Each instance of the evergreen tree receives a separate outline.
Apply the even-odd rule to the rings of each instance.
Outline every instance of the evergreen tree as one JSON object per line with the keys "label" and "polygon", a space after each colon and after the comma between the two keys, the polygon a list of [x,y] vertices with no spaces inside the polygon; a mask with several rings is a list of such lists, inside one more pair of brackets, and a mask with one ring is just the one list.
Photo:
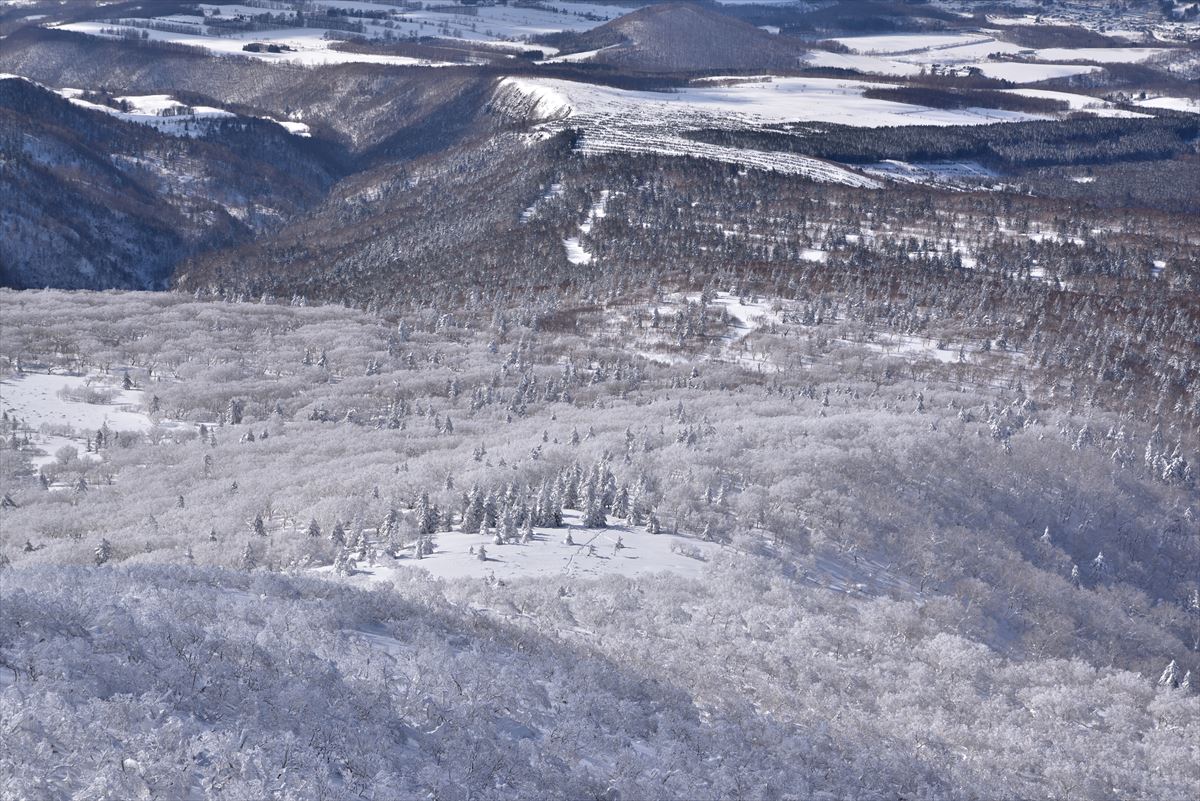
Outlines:
{"label": "evergreen tree", "polygon": [[600,495],[594,481],[587,483],[584,496],[582,524],[588,528],[603,528],[607,526],[607,520]]}
{"label": "evergreen tree", "polygon": [[499,520],[499,514],[498,503],[494,493],[489,491],[484,498],[483,503],[483,520],[481,525],[489,530],[497,527]]}
{"label": "evergreen tree", "polygon": [[418,502],[416,512],[416,522],[418,535],[424,537],[432,536],[438,529],[439,516],[437,508],[430,504],[428,493],[422,493]]}
{"label": "evergreen tree", "polygon": [[518,539],[519,533],[516,510],[511,506],[505,506],[500,518],[500,524],[498,528],[498,537],[501,542],[512,542]]}
{"label": "evergreen tree", "polygon": [[388,549],[395,555],[400,545],[399,541],[400,529],[399,523],[400,519],[399,512],[394,508],[390,508],[380,526],[378,532],[379,539],[386,544]]}
{"label": "evergreen tree", "polygon": [[1160,676],[1157,683],[1160,686],[1171,688],[1178,688],[1180,685],[1180,670],[1177,664],[1176,660],[1172,659]]}
{"label": "evergreen tree", "polygon": [[461,531],[468,533],[478,533],[484,522],[485,511],[483,495],[477,484],[471,490],[465,497],[462,515]]}
{"label": "evergreen tree", "polygon": [[612,513],[615,518],[628,520],[630,514],[630,497],[627,487],[622,483],[615,492],[612,507]]}
{"label": "evergreen tree", "polygon": [[563,508],[578,509],[580,504],[579,494],[580,484],[580,471],[577,464],[568,469],[563,477],[561,495]]}

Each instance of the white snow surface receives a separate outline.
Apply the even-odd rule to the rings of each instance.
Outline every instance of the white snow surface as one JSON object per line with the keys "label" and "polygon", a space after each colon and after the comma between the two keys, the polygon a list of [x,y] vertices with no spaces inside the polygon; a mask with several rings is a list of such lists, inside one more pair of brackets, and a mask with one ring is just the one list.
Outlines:
{"label": "white snow surface", "polygon": [[163,133],[176,136],[198,136],[204,132],[208,121],[233,118],[235,114],[215,107],[201,106],[188,107],[168,95],[125,96],[114,98],[129,104],[130,111],[123,111],[101,103],[95,103],[82,99],[83,90],[68,88],[57,92],[72,103],[81,107],[103,112],[127,122],[150,126]]}
{"label": "white snow surface", "polygon": [[1164,96],[1135,101],[1135,105],[1144,107],[1196,113],[1200,113],[1200,98]]}
{"label": "white snow surface", "polygon": [[[32,456],[33,466],[38,467],[54,461],[56,451],[67,445],[77,447],[82,457],[85,438],[106,426],[113,432],[149,430],[154,424],[141,410],[143,395],[141,390],[123,390],[113,380],[102,382],[93,377],[58,374],[23,373],[0,380],[0,409],[20,419],[25,427],[32,431],[31,440],[44,454]],[[92,404],[60,397],[60,391],[80,392],[89,386],[112,394],[111,403]]]}
{"label": "white snow surface", "polygon": [[854,70],[868,74],[905,77],[917,75],[921,69],[919,65],[874,55],[838,53],[814,48],[804,55],[806,66]]}
{"label": "white snow surface", "polygon": [[[11,414],[15,413],[33,428],[44,424],[59,425],[65,424],[91,433],[105,425],[115,431],[139,431],[149,429],[153,424],[148,417],[139,410],[142,404],[143,391],[138,389],[122,390],[117,382],[103,382],[94,377],[58,374],[25,373],[0,380],[0,406]],[[92,387],[113,393],[112,402],[107,404],[92,404],[59,398],[60,390],[81,390],[87,387]]]}
{"label": "white snow surface", "polygon": [[544,119],[568,116],[663,125],[678,122],[685,128],[706,126],[751,128],[767,124],[804,121],[837,123],[859,127],[922,125],[966,125],[1041,119],[1046,116],[994,109],[940,109],[862,97],[869,88],[888,88],[885,84],[849,79],[762,76],[750,78],[710,79],[676,91],[662,92],[627,90],[555,79],[505,78],[503,83],[536,98],[538,114]]}
{"label": "white snow surface", "polygon": [[1138,47],[1115,48],[1045,48],[1034,51],[1038,60],[1049,61],[1086,61],[1115,64],[1140,62],[1170,51],[1166,48]]}
{"label": "white snow surface", "polygon": [[[905,55],[923,53],[935,50],[949,50],[963,47],[996,42],[993,37],[973,32],[965,33],[910,33],[836,37],[834,40],[859,53],[889,55]],[[998,49],[1004,48],[1004,44],[1000,43]]]}
{"label": "white snow surface", "polygon": [[[113,98],[128,104],[130,110],[124,111],[102,103],[96,103],[83,99],[86,90],[75,88],[55,89],[16,75],[0,73],[0,80],[25,80],[54,92],[77,106],[105,113],[127,122],[150,126],[162,133],[175,136],[201,136],[206,130],[206,122],[234,118],[238,115],[223,109],[205,106],[188,106],[169,94],[119,96]],[[310,127],[305,123],[293,120],[279,120],[269,117],[258,117],[282,127],[291,134],[302,137],[311,137]]]}
{"label": "white snow surface", "polygon": [[556,79],[504,78],[496,93],[514,92],[524,97],[529,115],[546,130],[578,129],[582,134],[579,148],[586,154],[623,153],[650,153],[707,159],[752,168],[802,175],[815,180],[877,189],[879,182],[855,170],[800,154],[723,146],[694,141],[684,135],[686,131],[707,128],[747,130],[789,122],[826,122],[862,127],[921,125],[966,125],[1044,119],[1048,116],[993,109],[939,109],[863,97],[865,90],[886,85],[857,80],[761,76],[748,78],[711,78],[672,92],[636,91]]}
{"label": "white snow surface", "polygon": [[865,173],[899,182],[909,183],[960,186],[964,185],[977,186],[979,182],[997,177],[994,172],[975,162],[933,162],[921,163],[887,160],[862,167]]}
{"label": "white snow surface", "polygon": [[1019,56],[1042,62],[1060,62],[1087,61],[1099,63],[1135,63],[1168,52],[1169,48],[1153,47],[1077,48],[1063,47],[1034,49],[998,39],[984,32],[965,32],[961,33],[913,33],[839,37],[834,40],[860,54],[886,56],[916,64],[965,64],[993,60],[997,57]]}
{"label": "white snow surface", "polygon": [[570,237],[563,240],[567,258],[572,264],[590,264],[593,258],[591,253],[584,248],[578,237]]}
{"label": "white snow surface", "polygon": [[1088,65],[1078,65],[1047,63],[1030,63],[1015,61],[982,61],[971,65],[979,68],[985,77],[1025,84],[1089,73],[1099,71],[1099,67]]}
{"label": "white snow surface", "polygon": [[[534,541],[526,544],[512,543],[496,546],[493,535],[479,533],[445,532],[436,534],[436,552],[417,560],[410,551],[397,560],[383,555],[375,566],[362,563],[356,565],[354,578],[362,581],[393,580],[398,568],[416,567],[442,579],[494,577],[501,580],[566,576],[592,578],[607,575],[632,576],[665,572],[699,579],[707,563],[720,552],[732,550],[727,546],[667,533],[652,536],[642,527],[632,527],[616,522],[604,529],[582,528],[579,511],[567,510],[564,515],[565,528],[535,528]],[[480,546],[486,549],[487,560],[482,562],[478,556]],[[575,544],[564,544],[568,532]],[[317,571],[331,575],[331,568],[325,567]],[[616,549],[618,538],[624,547]]]}
{"label": "white snow surface", "polygon": [[932,69],[935,65],[977,68],[987,77],[1022,83],[1030,83],[1096,71],[1096,66],[1061,62],[1127,63],[1139,62],[1171,51],[1160,47],[1075,48],[1052,48],[1032,49],[999,39],[985,31],[955,33],[911,33],[836,37],[836,41],[850,48],[852,54],[837,54],[812,50],[807,59],[812,66],[839,67],[886,75],[913,75],[922,68]]}
{"label": "white snow surface", "polygon": [[[177,14],[154,17],[152,24],[166,23],[187,29],[187,33],[149,29],[148,38],[202,47],[216,54],[237,54],[269,61],[283,61],[312,65],[357,62],[405,65],[440,66],[444,63],[401,56],[345,53],[330,49],[335,42],[360,36],[370,40],[404,39],[411,37],[437,38],[487,44],[514,51],[538,50],[551,55],[558,51],[553,47],[529,43],[530,37],[566,31],[583,32],[634,10],[638,6],[618,6],[595,3],[542,2],[537,5],[469,5],[458,0],[443,0],[414,8],[355,0],[313,0],[306,20],[317,25],[323,13],[333,9],[386,13],[387,19],[356,19],[363,29],[354,32],[333,28],[290,28],[256,31],[234,31],[211,24],[214,19],[258,16],[292,10],[266,3],[260,6],[199,4],[201,15]],[[63,24],[64,28],[99,36],[112,36],[105,29],[130,30],[139,35],[147,28],[125,24],[127,20],[111,22],[84,22]],[[249,41],[287,45],[295,52],[275,53],[246,53],[240,48]]]}
{"label": "white snow surface", "polygon": [[1035,89],[1012,89],[1005,92],[1026,97],[1061,101],[1066,102],[1072,111],[1086,111],[1096,116],[1132,118],[1143,118],[1151,116],[1114,107],[1112,103],[1091,96],[1065,92]]}
{"label": "white snow surface", "polygon": [[[221,36],[148,30],[148,39],[202,48],[215,55],[239,56],[271,62],[288,62],[311,66],[347,63],[370,63],[400,66],[441,66],[446,63],[395,55],[384,55],[344,52],[331,49],[337,40],[326,39],[324,29],[295,28],[269,31],[257,31]],[[121,26],[99,22],[77,22],[60,25],[62,29],[114,39],[103,30]],[[286,45],[293,49],[281,53],[255,52],[244,51],[242,46],[254,42]]]}

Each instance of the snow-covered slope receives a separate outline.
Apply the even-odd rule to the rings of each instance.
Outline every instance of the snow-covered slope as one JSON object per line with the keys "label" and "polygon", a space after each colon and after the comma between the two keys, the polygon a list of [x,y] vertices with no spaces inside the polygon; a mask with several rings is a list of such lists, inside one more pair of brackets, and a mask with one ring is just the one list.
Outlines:
{"label": "snow-covered slope", "polygon": [[524,116],[548,130],[575,129],[583,134],[578,147],[586,154],[623,153],[651,153],[700,158],[752,168],[801,175],[815,180],[861,187],[877,187],[880,183],[856,171],[821,160],[794,153],[761,151],[695,141],[683,135],[689,130],[714,129],[748,130],[785,122],[826,122],[862,127],[925,125],[973,125],[1041,119],[1045,116],[1013,111],[980,108],[940,109],[864,97],[865,90],[883,85],[854,80],[763,76],[758,78],[714,79],[697,82],[687,88],[661,92],[627,90],[572,81],[508,77],[501,81],[491,104],[494,110],[513,116]]}

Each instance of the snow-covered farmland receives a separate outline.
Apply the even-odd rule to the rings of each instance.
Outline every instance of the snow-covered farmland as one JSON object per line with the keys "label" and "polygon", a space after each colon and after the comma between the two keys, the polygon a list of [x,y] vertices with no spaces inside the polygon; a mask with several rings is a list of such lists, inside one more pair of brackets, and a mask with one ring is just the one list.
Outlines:
{"label": "snow-covered farmland", "polygon": [[[347,63],[372,63],[399,66],[434,66],[441,63],[403,56],[342,52],[331,48],[338,40],[325,38],[325,29],[297,28],[250,32],[224,36],[215,36],[140,28],[127,28],[99,22],[66,23],[60,27],[66,30],[109,38],[119,38],[119,34],[109,33],[114,30],[138,33],[144,30],[149,40],[165,42],[201,48],[215,55],[241,56],[267,61],[298,63],[308,66]],[[245,45],[256,42],[284,46],[279,52],[258,51],[252,52],[244,50]]]}
{"label": "snow-covered farmland", "polygon": [[[743,130],[790,122],[825,122],[861,127],[924,125],[971,125],[1046,119],[1045,115],[986,108],[939,109],[865,97],[864,91],[884,85],[856,80],[765,76],[745,79],[709,79],[680,90],[666,92],[634,91],[554,79],[505,78],[497,97],[513,92],[520,101],[510,98],[498,105],[523,106],[527,114],[550,130],[570,128],[582,131],[581,151],[594,154],[617,152],[650,153],[697,157],[754,168],[805,175],[817,180],[860,186],[879,185],[859,172],[795,153],[758,151],[697,142],[684,136],[687,131],[708,128]],[[1070,95],[1072,106],[1110,115],[1116,112],[1095,98]]]}
{"label": "snow-covered farmland", "polygon": [[836,53],[828,50],[814,49],[804,55],[806,66],[813,67],[853,70],[867,74],[906,77],[917,75],[922,68],[918,65],[878,56],[854,53]]}
{"label": "snow-covered farmland", "polygon": [[[152,127],[161,133],[176,136],[201,136],[207,131],[211,122],[236,118],[236,114],[220,108],[200,105],[187,105],[168,94],[115,96],[110,98],[116,106],[87,99],[88,91],[77,88],[56,89],[44,86],[75,105],[108,114],[123,121]],[[268,117],[260,117],[281,126],[290,133],[303,137],[311,136],[310,127],[305,123],[293,120],[278,120]],[[0,80],[30,80],[21,76],[0,73]]]}
{"label": "snow-covered farmland", "polygon": [[558,118],[625,120],[659,124],[680,123],[680,127],[749,127],[788,122],[823,122],[865,127],[920,125],[966,125],[1044,119],[1042,115],[985,108],[941,109],[863,97],[864,90],[886,86],[860,80],[763,76],[743,79],[713,79],[670,92],[635,91],[554,79],[507,78],[504,83],[535,100],[535,114],[543,119]]}
{"label": "snow-covered farmland", "polygon": [[869,75],[882,75],[900,77],[912,77],[935,64],[949,64],[977,69],[985,77],[1021,84],[1030,84],[1042,81],[1096,72],[1100,67],[1082,64],[1063,64],[1019,61],[975,60],[959,63],[946,57],[951,51],[938,52],[935,57],[920,59],[912,58],[904,59],[859,53],[838,53],[822,50],[811,50],[805,57],[806,64],[811,67],[854,70]]}
{"label": "snow-covered farmland", "polygon": [[997,42],[993,36],[973,33],[919,33],[837,37],[836,41],[859,53],[894,56],[923,54],[932,51],[947,51],[967,47],[975,47],[982,44],[996,44],[996,50],[1006,49],[1006,45]]}
{"label": "snow-covered farmland", "polygon": [[1145,47],[1111,48],[1027,48],[997,38],[984,32],[946,34],[893,34],[840,37],[835,40],[852,50],[848,55],[815,51],[808,58],[812,66],[842,67],[870,73],[905,76],[939,65],[978,69],[983,76],[1020,83],[1029,83],[1097,71],[1097,67],[1080,62],[1111,63],[1135,63],[1169,52],[1167,48]]}
{"label": "snow-covered farmland", "polygon": [[1109,64],[1120,64],[1141,62],[1167,52],[1164,48],[1137,47],[1127,48],[1044,48],[1035,51],[1035,57],[1042,61],[1085,61]]}
{"label": "snow-covered farmland", "polygon": [[840,37],[835,40],[857,53],[868,55],[883,56],[915,64],[946,63],[963,64],[1016,56],[1040,62],[1063,62],[1136,63],[1167,52],[1166,48],[1148,47],[1079,48],[1060,47],[1033,49],[999,39],[986,33],[971,32],[947,34],[892,34],[865,36]]}
{"label": "snow-covered farmland", "polygon": [[[112,98],[122,107],[117,109],[112,106],[83,99],[84,90],[69,88],[57,92],[77,105],[110,114],[124,121],[151,126],[163,133],[180,136],[194,136],[202,134],[207,128],[206,123],[217,120],[235,118],[236,114],[219,108],[204,106],[190,106],[182,103],[170,95],[121,96]],[[309,126],[302,122],[264,118],[279,125],[294,135],[306,137],[311,135]]]}
{"label": "snow-covered farmland", "polygon": [[1195,113],[1200,113],[1200,98],[1182,97],[1163,96],[1134,101],[1135,105],[1148,108],[1163,109]]}
{"label": "snow-covered farmland", "polygon": [[106,113],[128,122],[150,126],[163,133],[180,136],[199,136],[207,127],[206,123],[216,120],[234,118],[235,114],[218,108],[203,106],[186,106],[169,95],[127,96],[113,98],[122,108],[115,108],[105,104],[91,102],[82,98],[84,91],[79,89],[65,89],[58,92],[73,103],[82,107]]}
{"label": "snow-covered farmland", "polygon": [[1152,116],[1114,107],[1112,103],[1091,96],[1065,92],[1035,89],[1012,89],[1007,91],[1013,94],[1033,98],[1066,102],[1071,111],[1085,111],[1097,116],[1130,118],[1145,117]]}
{"label": "snow-covered farmland", "polygon": [[[177,14],[145,20],[118,19],[114,21],[68,23],[62,28],[98,36],[127,35],[200,47],[219,55],[244,55],[258,59],[315,65],[354,62],[435,66],[439,63],[405,56],[341,52],[332,46],[352,37],[389,41],[422,38],[454,39],[485,44],[516,51],[539,50],[552,55],[557,52],[553,47],[529,44],[529,38],[552,33],[586,31],[633,10],[637,6],[617,6],[601,4],[543,3],[537,6],[497,5],[482,6],[453,1],[406,9],[391,3],[351,0],[320,0],[312,3],[306,22],[315,27],[285,27],[243,31],[225,21],[260,19],[264,14],[291,15],[291,8],[200,4],[201,15]],[[280,47],[280,52],[247,52],[241,48],[252,41]],[[323,16],[340,22],[327,29],[317,21]],[[354,30],[342,26],[349,20]]]}
{"label": "snow-covered farmland", "polygon": [[1071,64],[1038,63],[1015,61],[985,61],[972,64],[986,77],[1021,84],[1026,84],[1096,72],[1101,68],[1089,65]]}

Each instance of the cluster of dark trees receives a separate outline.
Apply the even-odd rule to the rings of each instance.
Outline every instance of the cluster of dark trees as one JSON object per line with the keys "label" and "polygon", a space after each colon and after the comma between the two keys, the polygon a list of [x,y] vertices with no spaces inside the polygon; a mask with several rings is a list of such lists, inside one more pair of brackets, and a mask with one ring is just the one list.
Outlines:
{"label": "cluster of dark trees", "polygon": [[[1151,118],[1076,117],[1071,119],[971,126],[918,126],[871,128],[822,124],[793,124],[786,129],[749,131],[705,129],[688,133],[700,141],[730,146],[799,153],[852,164],[870,163],[889,159],[920,162],[958,160],[972,160],[1004,170],[1056,165],[1085,165],[1167,159],[1195,152],[1194,140],[1200,133],[1200,119],[1197,115],[1163,113]],[[897,88],[870,91],[905,103],[903,96],[919,94],[923,98],[934,90]],[[970,92],[947,92],[954,102],[969,102]],[[934,97],[929,104],[938,105]]]}
{"label": "cluster of dark trees", "polygon": [[898,86],[885,88],[870,88],[864,91],[863,97],[944,109],[981,108],[998,109],[1034,113],[1052,113],[1068,110],[1068,105],[1065,101],[1039,97],[1031,97],[994,90],[977,89],[971,90],[941,88],[926,86]]}

